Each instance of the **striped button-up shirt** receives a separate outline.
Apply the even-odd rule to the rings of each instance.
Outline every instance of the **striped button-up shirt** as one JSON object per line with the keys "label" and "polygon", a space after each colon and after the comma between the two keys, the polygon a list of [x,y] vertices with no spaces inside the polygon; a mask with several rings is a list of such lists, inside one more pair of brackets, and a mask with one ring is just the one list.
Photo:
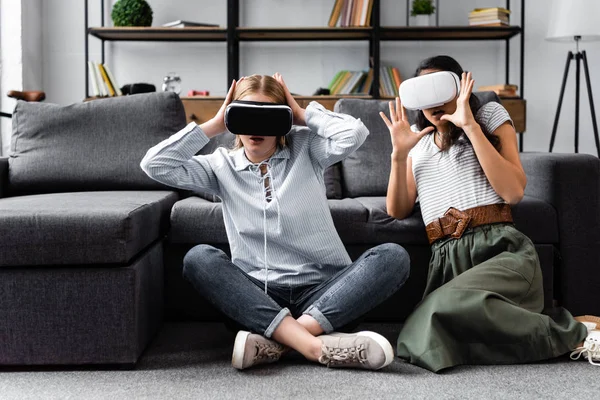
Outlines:
{"label": "striped button-up shirt", "polygon": [[314,284],[323,281],[352,262],[335,229],[327,201],[323,173],[327,167],[341,160],[354,151],[363,143],[369,132],[361,121],[348,115],[330,112],[318,103],[312,101],[306,110],[306,126],[294,126],[287,136],[287,146],[280,148],[267,160],[269,172],[269,194],[264,188],[264,178],[258,166],[247,159],[243,148],[235,150],[220,148],[208,155],[194,155],[210,141],[198,125],[191,123],[179,132],[150,149],[140,164],[142,168],[151,178],[168,185],[189,190],[202,190],[219,196],[222,200],[223,215],[233,263],[251,276],[260,280],[290,286]]}

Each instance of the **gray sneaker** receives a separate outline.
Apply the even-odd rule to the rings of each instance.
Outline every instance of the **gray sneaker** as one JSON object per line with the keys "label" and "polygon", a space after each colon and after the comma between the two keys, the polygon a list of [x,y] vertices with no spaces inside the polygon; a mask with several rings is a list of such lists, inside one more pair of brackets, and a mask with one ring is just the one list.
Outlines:
{"label": "gray sneaker", "polygon": [[270,363],[278,361],[282,354],[290,350],[285,346],[280,344],[261,335],[245,331],[239,331],[235,340],[232,358],[232,366],[237,369],[245,369],[259,364]]}
{"label": "gray sneaker", "polygon": [[368,369],[375,370],[380,369],[388,365],[393,361],[394,355],[393,349],[389,341],[382,336],[374,332],[367,331],[364,331],[352,334],[345,334],[335,333],[328,335],[322,335],[318,337],[323,341],[322,349],[322,353],[318,361],[330,367],[344,367]]}

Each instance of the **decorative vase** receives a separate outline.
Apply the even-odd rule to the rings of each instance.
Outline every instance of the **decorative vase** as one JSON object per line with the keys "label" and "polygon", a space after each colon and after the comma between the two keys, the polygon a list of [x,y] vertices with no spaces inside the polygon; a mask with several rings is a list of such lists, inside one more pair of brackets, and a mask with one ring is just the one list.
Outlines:
{"label": "decorative vase", "polygon": [[416,20],[416,26],[430,26],[430,15],[428,14],[419,14],[415,16]]}

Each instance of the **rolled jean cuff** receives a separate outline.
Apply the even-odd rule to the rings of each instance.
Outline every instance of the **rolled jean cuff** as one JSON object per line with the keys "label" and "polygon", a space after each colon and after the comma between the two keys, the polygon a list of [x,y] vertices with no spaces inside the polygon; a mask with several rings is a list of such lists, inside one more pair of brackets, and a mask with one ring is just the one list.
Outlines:
{"label": "rolled jean cuff", "polygon": [[285,317],[291,315],[290,309],[286,308],[282,308],[272,321],[267,328],[264,333],[264,337],[270,338],[275,330],[279,325]]}
{"label": "rolled jean cuff", "polygon": [[334,329],[334,328],[326,317],[312,304],[307,310],[305,310],[303,314],[307,314],[314,318],[319,324],[325,333],[331,333]]}

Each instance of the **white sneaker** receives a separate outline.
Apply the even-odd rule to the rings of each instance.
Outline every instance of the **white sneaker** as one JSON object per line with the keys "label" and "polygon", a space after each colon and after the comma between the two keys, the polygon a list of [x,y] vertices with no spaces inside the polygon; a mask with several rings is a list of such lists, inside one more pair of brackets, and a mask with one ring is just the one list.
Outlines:
{"label": "white sneaker", "polygon": [[283,354],[290,350],[289,348],[265,337],[261,335],[252,333],[247,331],[239,331],[236,337],[232,357],[232,366],[237,369],[245,369],[259,364],[270,363],[278,361]]}
{"label": "white sneaker", "polygon": [[358,368],[374,370],[380,369],[390,364],[394,358],[394,352],[392,347],[385,337],[374,332],[365,331],[350,334],[338,333],[317,336],[322,342],[321,355],[318,361],[330,367],[343,367]]}
{"label": "white sneaker", "polygon": [[600,365],[600,330],[591,330],[588,334],[582,347],[577,348],[571,353],[570,358],[574,360],[578,359],[582,356],[590,362],[590,364],[596,365]]}

